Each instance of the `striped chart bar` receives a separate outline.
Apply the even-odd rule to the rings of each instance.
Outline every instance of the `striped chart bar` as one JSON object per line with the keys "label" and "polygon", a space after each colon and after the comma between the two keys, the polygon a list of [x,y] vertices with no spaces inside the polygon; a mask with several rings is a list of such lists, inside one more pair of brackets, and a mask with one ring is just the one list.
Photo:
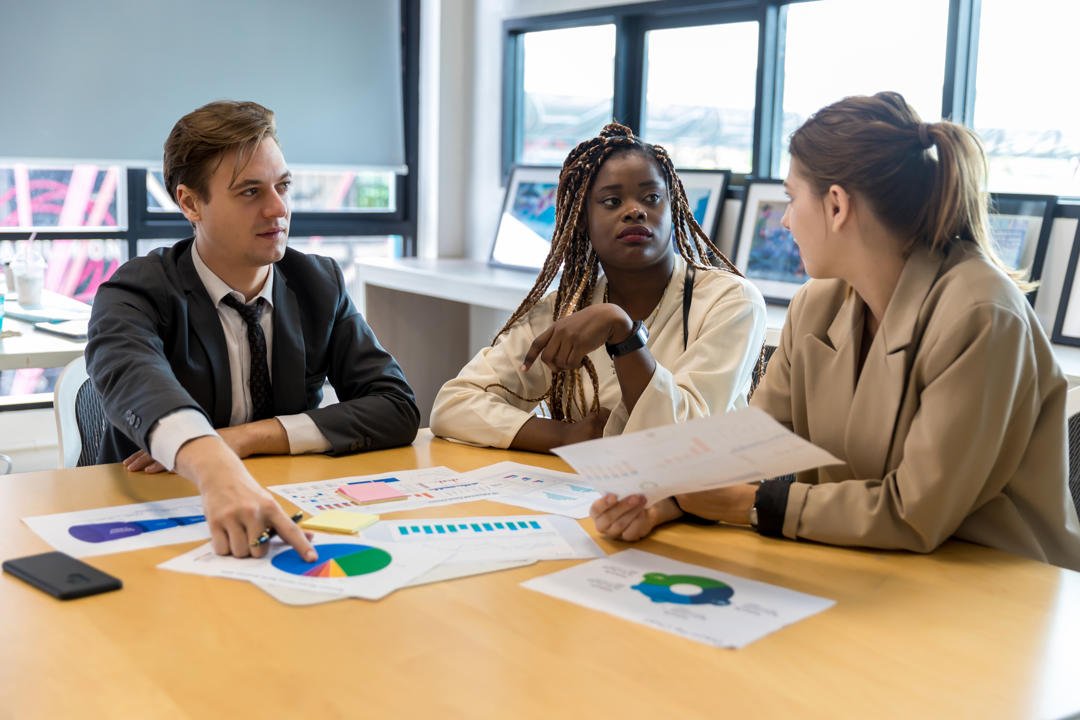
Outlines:
{"label": "striped chart bar", "polygon": [[538,521],[529,520],[527,521],[506,521],[455,523],[420,523],[412,525],[403,525],[398,527],[398,532],[400,536],[419,535],[444,535],[451,534],[472,535],[492,533],[504,533],[508,531],[518,532],[545,529]]}

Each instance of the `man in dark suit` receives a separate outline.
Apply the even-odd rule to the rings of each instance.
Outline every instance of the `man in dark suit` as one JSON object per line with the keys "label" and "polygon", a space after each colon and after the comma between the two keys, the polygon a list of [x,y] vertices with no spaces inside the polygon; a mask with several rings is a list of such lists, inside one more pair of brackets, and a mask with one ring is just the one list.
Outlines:
{"label": "man in dark suit", "polygon": [[[191,112],[176,124],[165,144],[164,172],[167,189],[194,228],[194,237],[124,264],[95,297],[86,353],[89,373],[100,394],[110,423],[99,451],[98,462],[123,462],[129,471],[174,470],[199,487],[216,553],[262,556],[267,548],[257,538],[271,528],[309,560],[316,556],[312,545],[267,492],[250,475],[239,459],[250,455],[319,452],[339,454],[404,445],[413,441],[420,420],[414,396],[394,358],[383,349],[347,295],[341,271],[332,259],[306,255],[286,247],[290,214],[288,191],[292,178],[276,139],[273,113],[257,103],[218,101]],[[320,409],[323,383],[328,377],[341,401]]]}

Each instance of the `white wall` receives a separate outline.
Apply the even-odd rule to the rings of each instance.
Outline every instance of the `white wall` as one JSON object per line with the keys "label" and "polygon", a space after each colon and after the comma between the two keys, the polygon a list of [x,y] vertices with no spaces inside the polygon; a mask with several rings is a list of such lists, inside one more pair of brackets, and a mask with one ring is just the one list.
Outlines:
{"label": "white wall", "polygon": [[425,0],[421,5],[421,22],[419,128],[419,176],[418,253],[421,257],[460,257],[465,255],[468,223],[466,212],[467,179],[470,166],[469,149],[473,146],[475,82],[473,76],[476,64],[474,27],[477,5],[474,0]]}
{"label": "white wall", "polygon": [[0,412],[0,452],[11,457],[14,465],[12,472],[18,473],[55,468],[59,466],[57,443],[57,432],[52,409],[36,409],[34,410],[10,411]]}
{"label": "white wall", "polygon": [[505,19],[558,13],[625,3],[618,0],[426,0],[421,6],[420,192],[419,243],[420,255],[428,257],[463,257],[486,260],[495,231],[504,191],[500,170],[502,87],[502,24]]}

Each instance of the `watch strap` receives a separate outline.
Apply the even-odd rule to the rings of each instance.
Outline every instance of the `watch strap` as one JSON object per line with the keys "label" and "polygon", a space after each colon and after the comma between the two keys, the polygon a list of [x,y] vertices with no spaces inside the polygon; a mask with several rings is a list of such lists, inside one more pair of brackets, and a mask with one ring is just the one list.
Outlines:
{"label": "watch strap", "polygon": [[610,357],[618,357],[640,349],[646,345],[648,338],[648,331],[642,320],[634,320],[630,335],[625,339],[618,343],[607,343],[605,346]]}

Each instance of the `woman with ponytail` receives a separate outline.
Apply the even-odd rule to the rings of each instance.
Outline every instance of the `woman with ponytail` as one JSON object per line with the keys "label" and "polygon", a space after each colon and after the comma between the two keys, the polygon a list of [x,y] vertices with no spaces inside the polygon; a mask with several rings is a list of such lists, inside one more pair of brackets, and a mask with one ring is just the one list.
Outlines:
{"label": "woman with ponytail", "polygon": [[[1067,489],[1065,402],[1067,384],[1016,274],[995,256],[988,233],[985,154],[975,133],[951,122],[924,123],[898,93],[885,92],[869,97],[849,97],[817,112],[791,136],[791,168],[785,183],[791,201],[782,222],[792,232],[811,280],[791,302],[780,343],[753,398],[753,404],[845,462],[796,475],[675,498],[684,511],[726,523],[751,525],[761,534],[842,545],[930,552],[951,536],[1074,569],[1080,569],[1080,524]],[[610,536],[634,539],[648,522],[626,509],[632,499],[594,506],[598,529]]]}
{"label": "woman with ponytail", "polygon": [[496,336],[437,395],[430,419],[434,434],[480,445],[545,452],[568,443],[688,420],[745,406],[753,370],[761,352],[765,329],[765,307],[761,295],[733,266],[695,222],[682,185],[664,149],[641,141],[625,125],[608,124],[598,137],[582,142],[568,155],[560,174],[556,203],[556,225],[550,251],[531,291]]}

